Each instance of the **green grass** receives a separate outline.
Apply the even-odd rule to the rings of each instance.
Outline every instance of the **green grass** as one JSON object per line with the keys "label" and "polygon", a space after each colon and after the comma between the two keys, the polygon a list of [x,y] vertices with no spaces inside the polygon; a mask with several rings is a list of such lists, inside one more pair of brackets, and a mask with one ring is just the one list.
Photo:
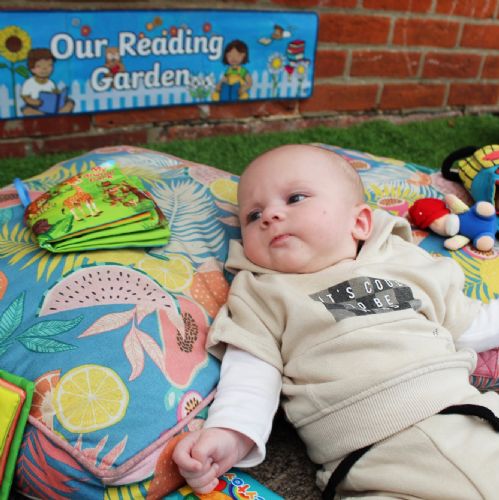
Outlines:
{"label": "green grass", "polygon": [[[442,161],[448,153],[458,148],[469,145],[480,146],[499,143],[499,117],[492,115],[475,115],[407,123],[397,125],[386,121],[371,121],[345,128],[334,128],[320,127],[291,132],[222,136],[192,140],[178,140],[167,143],[141,145],[148,148],[170,153],[183,158],[214,166],[237,174],[241,172],[245,165],[257,155],[273,147],[288,143],[322,142],[347,148],[356,149],[378,155],[391,157],[436,168],[440,167]],[[43,171],[51,165],[83,152],[30,157],[19,159],[0,159],[0,186],[9,185],[14,177],[27,178]]]}

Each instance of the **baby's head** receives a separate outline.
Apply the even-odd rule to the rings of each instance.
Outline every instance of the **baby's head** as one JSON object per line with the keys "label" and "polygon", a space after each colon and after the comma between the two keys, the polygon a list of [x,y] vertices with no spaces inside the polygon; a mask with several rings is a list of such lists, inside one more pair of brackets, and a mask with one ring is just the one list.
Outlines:
{"label": "baby's head", "polygon": [[323,148],[305,145],[287,145],[272,150],[263,154],[250,163],[241,176],[238,192],[239,214],[245,255],[252,262],[262,267],[285,273],[310,273],[319,271],[339,262],[356,258],[359,242],[367,239],[371,231],[372,215],[370,208],[365,204],[362,183],[358,174],[342,157]]}

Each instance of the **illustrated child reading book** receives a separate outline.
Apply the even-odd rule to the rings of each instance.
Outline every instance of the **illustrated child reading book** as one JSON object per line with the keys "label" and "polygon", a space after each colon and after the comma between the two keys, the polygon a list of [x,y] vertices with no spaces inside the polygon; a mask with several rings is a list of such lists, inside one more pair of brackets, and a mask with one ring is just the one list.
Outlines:
{"label": "illustrated child reading book", "polygon": [[74,101],[68,98],[68,93],[67,88],[58,89],[54,81],[50,79],[54,69],[54,57],[49,49],[41,48],[36,49],[31,49],[28,54],[28,66],[32,76],[25,81],[21,90],[21,96],[26,104],[22,111],[25,116],[32,116],[59,113],[69,113],[73,111],[74,105]]}

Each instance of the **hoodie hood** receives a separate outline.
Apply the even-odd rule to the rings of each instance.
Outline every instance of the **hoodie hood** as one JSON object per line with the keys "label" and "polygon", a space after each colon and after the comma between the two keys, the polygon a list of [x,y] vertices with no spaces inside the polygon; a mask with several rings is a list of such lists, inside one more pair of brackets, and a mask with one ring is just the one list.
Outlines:
{"label": "hoodie hood", "polygon": [[[363,245],[360,253],[363,257],[380,250],[387,242],[391,235],[397,236],[407,241],[412,242],[412,234],[410,224],[406,219],[394,216],[383,210],[374,210],[373,217],[373,230],[368,240]],[[228,258],[225,266],[228,271],[235,274],[239,271],[244,270],[257,274],[281,274],[279,272],[266,268],[257,265],[248,260],[244,252],[241,240],[231,240],[229,244],[229,249]]]}
{"label": "hoodie hood", "polygon": [[391,236],[399,237],[408,242],[413,242],[411,227],[407,219],[393,215],[381,209],[373,211],[373,229],[369,238],[365,241],[359,254],[359,256],[365,257],[372,253],[379,252],[388,242]]}

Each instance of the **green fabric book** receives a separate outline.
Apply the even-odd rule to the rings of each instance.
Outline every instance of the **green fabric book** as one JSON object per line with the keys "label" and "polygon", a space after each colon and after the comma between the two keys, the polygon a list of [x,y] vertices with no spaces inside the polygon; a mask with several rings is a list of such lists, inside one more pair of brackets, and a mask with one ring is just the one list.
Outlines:
{"label": "green fabric book", "polygon": [[26,224],[34,233],[40,246],[52,252],[69,252],[130,247],[145,247],[162,246],[168,242],[170,234],[167,220],[151,196],[145,189],[139,178],[125,175],[115,166],[110,167],[96,166],[90,170],[69,178],[53,187],[33,201],[26,208],[24,218]]}

